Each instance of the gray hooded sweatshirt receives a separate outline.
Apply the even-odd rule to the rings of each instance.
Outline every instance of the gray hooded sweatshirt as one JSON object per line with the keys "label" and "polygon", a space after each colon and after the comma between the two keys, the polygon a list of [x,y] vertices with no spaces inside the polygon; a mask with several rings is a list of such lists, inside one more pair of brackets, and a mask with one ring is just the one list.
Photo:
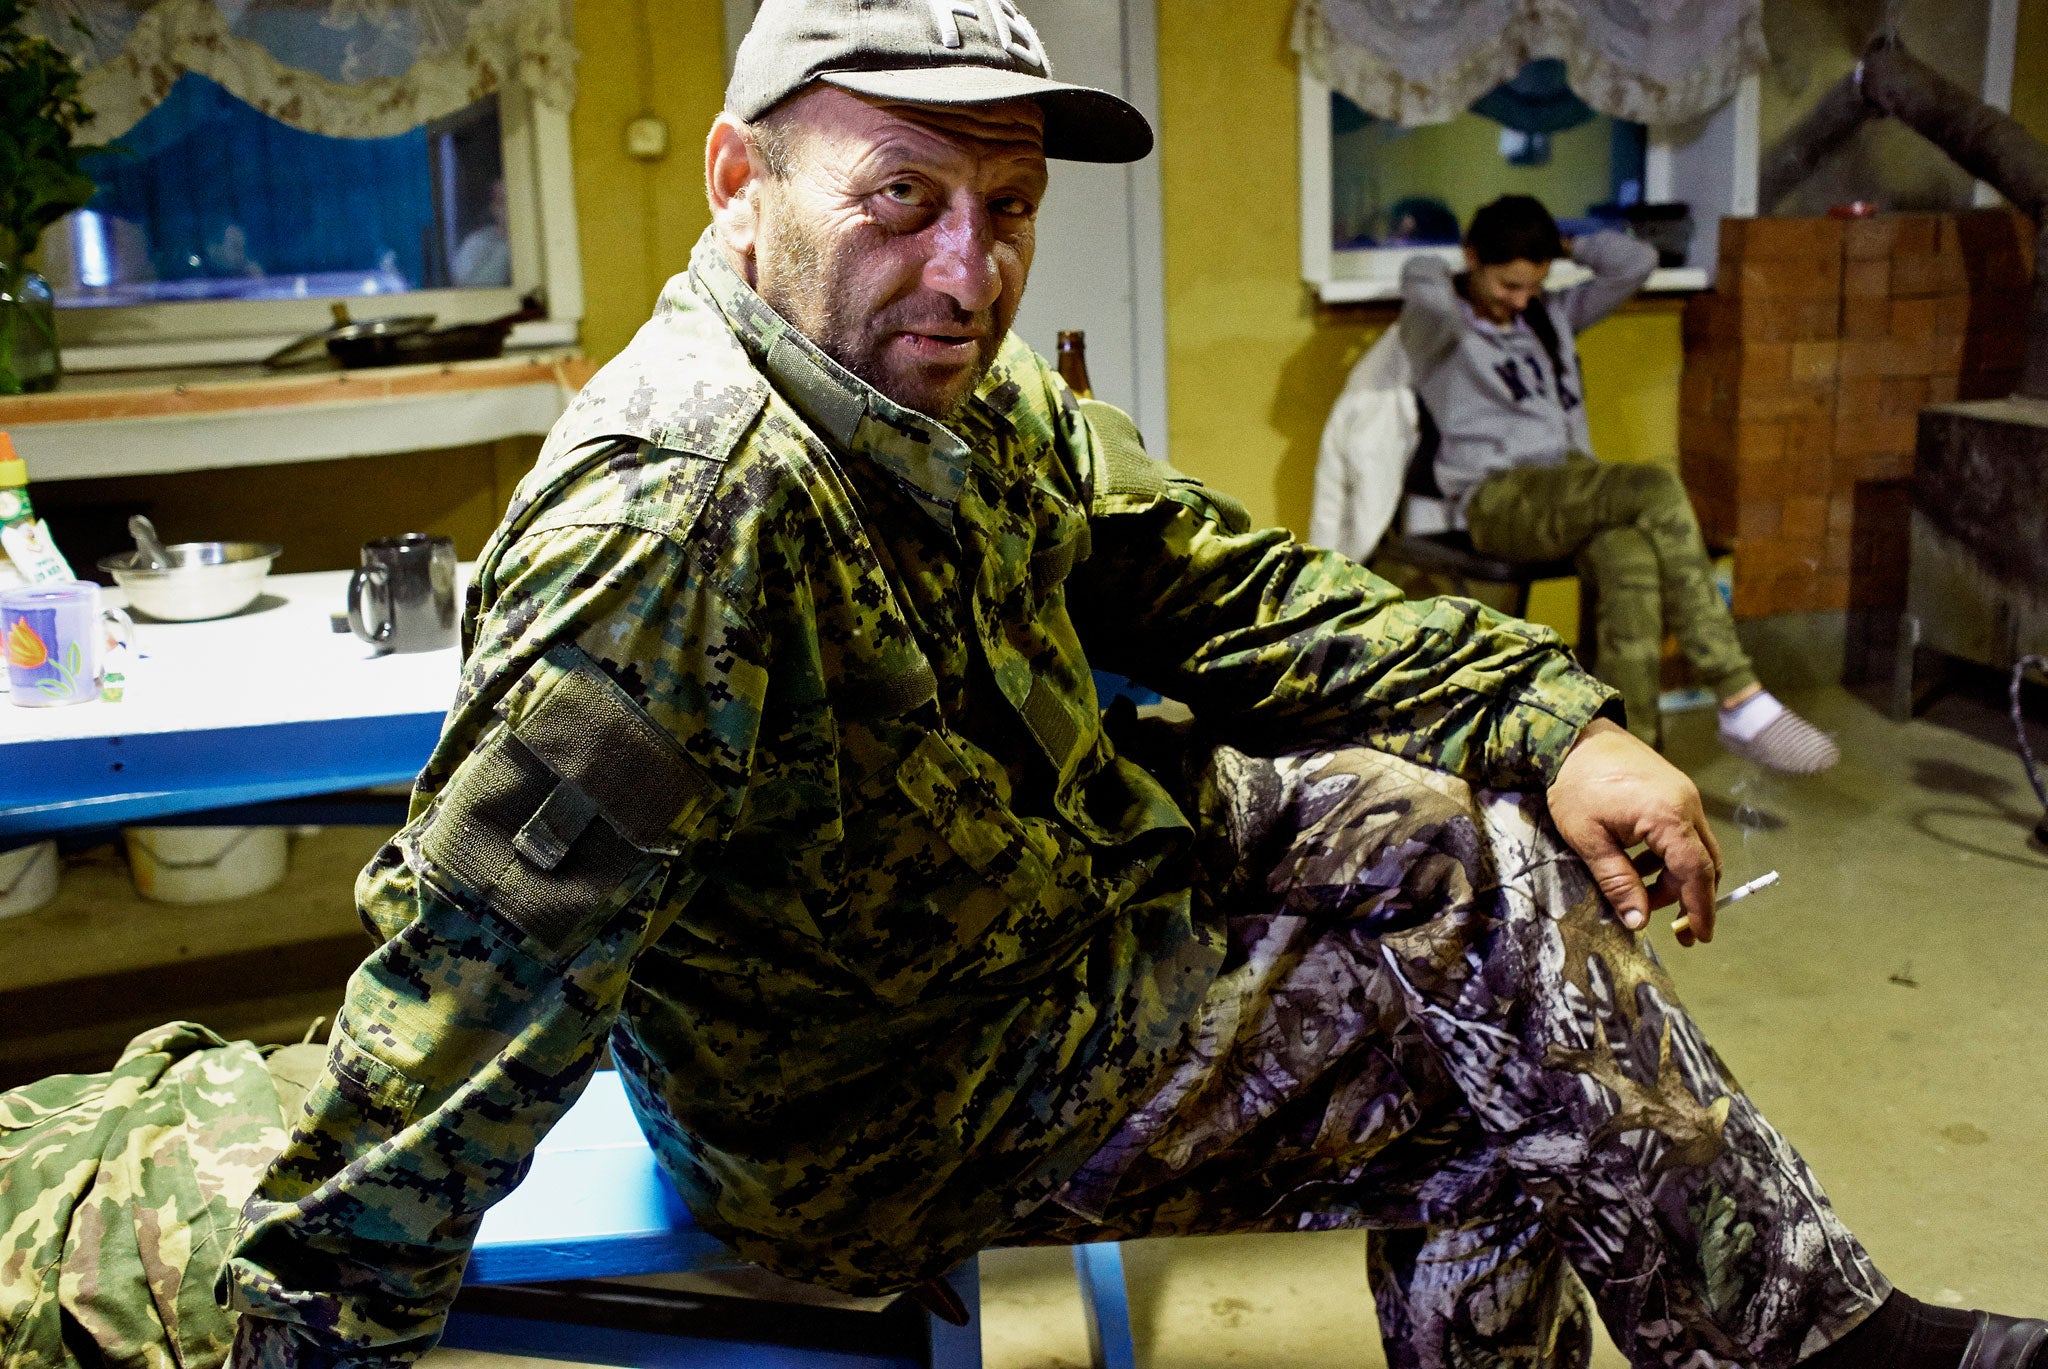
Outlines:
{"label": "gray hooded sweatshirt", "polygon": [[1550,359],[1526,317],[1498,326],[1478,316],[1456,290],[1451,266],[1433,256],[1413,256],[1403,268],[1400,334],[1414,368],[1416,390],[1442,435],[1435,469],[1438,485],[1459,515],[1471,493],[1492,474],[1515,466],[1561,464],[1573,450],[1592,455],[1575,336],[1614,311],[1642,286],[1658,263],[1654,248],[1618,232],[1605,231],[1574,240],[1572,258],[1593,271],[1593,279],[1543,295],[1556,332],[1564,374],[1554,376]]}

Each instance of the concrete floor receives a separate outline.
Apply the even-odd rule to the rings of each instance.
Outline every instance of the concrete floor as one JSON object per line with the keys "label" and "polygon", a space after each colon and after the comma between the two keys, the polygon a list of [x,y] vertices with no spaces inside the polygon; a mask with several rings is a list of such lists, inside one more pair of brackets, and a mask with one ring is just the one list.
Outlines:
{"label": "concrete floor", "polygon": [[[1791,699],[1841,739],[1846,760],[1826,777],[1776,780],[1728,757],[1713,742],[1711,713],[1675,714],[1667,720],[1669,753],[1701,783],[1728,858],[1728,885],[1776,868],[1781,886],[1728,912],[1715,944],[1683,952],[1660,930],[1657,943],[1690,1007],[1767,1116],[1807,1155],[1843,1215],[1894,1282],[1924,1299],[2048,1317],[2048,916],[2048,857],[2026,843],[2038,813],[1999,717],[1986,706],[1952,699],[1923,720],[1896,727],[1850,693],[1830,688]],[[1137,1243],[1127,1250],[1139,1362],[1146,1369],[1228,1369],[1256,1365],[1369,1369],[1382,1363],[1365,1283],[1363,1234],[1333,1233]],[[1051,1369],[1088,1363],[1079,1302],[1066,1251],[999,1251],[983,1258],[988,1369]],[[509,1369],[516,1361],[449,1351],[430,1358],[432,1369]],[[8,924],[0,923],[0,966],[9,963]],[[1597,1363],[1623,1363],[1608,1347]]]}

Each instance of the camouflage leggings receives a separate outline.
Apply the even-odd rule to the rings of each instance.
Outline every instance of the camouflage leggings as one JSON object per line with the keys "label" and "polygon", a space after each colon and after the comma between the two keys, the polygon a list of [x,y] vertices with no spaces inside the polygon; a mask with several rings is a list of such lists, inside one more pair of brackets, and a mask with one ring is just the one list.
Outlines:
{"label": "camouflage leggings", "polygon": [[1717,588],[1700,529],[1683,485],[1673,472],[1657,466],[1603,463],[1576,453],[1563,465],[1513,468],[1490,477],[1472,496],[1465,512],[1473,543],[1480,552],[1514,561],[1543,561],[1572,556],[1597,587],[1597,623],[1580,627],[1596,634],[1595,671],[1622,694],[1633,733],[1655,744],[1662,642],[1667,631],[1675,634],[1699,682],[1725,700],[1757,680],[1738,639],[1730,613]]}
{"label": "camouflage leggings", "polygon": [[1648,946],[1605,911],[1580,864],[1530,795],[1474,792],[1455,779],[1361,747],[1260,761],[1223,748],[1212,765],[1203,827],[1220,835],[1206,887],[1229,890],[1231,956],[1196,1020],[1184,1059],[1054,1200],[1020,1220],[1018,1243],[1261,1230],[1373,1229],[1370,1274],[1390,1366],[1583,1366],[1591,1344],[1582,1280],[1610,1333],[1637,1366],[1788,1365],[1851,1329],[1890,1292],[1797,1153],[1760,1116],[1685,1012]]}

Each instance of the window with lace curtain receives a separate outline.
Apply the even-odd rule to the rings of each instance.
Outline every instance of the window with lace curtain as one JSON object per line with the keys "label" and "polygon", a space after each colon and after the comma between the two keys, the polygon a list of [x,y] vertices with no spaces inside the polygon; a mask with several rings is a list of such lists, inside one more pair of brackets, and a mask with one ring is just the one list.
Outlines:
{"label": "window with lace curtain", "polygon": [[[1759,0],[1555,0],[1536,6],[1517,0],[1296,0],[1292,44],[1301,58],[1302,273],[1326,302],[1395,298],[1402,260],[1420,250],[1456,259],[1461,226],[1478,206],[1503,193],[1528,193],[1544,200],[1569,233],[1646,218],[1645,202],[1684,200],[1710,228],[1680,248],[1676,233],[1665,234],[1666,269],[1651,279],[1651,289],[1704,286],[1714,247],[1711,225],[1724,213],[1751,212],[1740,191],[1746,178],[1753,203],[1757,89],[1754,73],[1764,61]],[[1560,262],[1557,284],[1579,269]]]}
{"label": "window with lace curtain", "polygon": [[509,314],[529,292],[543,297],[549,313],[514,342],[573,341],[581,309],[566,120],[575,88],[564,0],[39,0],[32,19],[40,32],[72,53],[84,72],[83,95],[96,117],[82,136],[108,146],[86,164],[100,191],[91,204],[46,234],[42,261],[56,291],[69,367],[254,360],[285,339],[325,325],[336,301],[360,317],[432,313],[444,324]]}

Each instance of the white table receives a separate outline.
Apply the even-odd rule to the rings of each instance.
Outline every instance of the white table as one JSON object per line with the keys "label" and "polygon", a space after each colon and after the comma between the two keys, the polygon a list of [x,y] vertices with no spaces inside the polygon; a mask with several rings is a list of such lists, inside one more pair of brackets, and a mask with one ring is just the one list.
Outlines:
{"label": "white table", "polygon": [[0,702],[0,839],[111,825],[410,781],[431,751],[452,700],[459,671],[458,650],[380,655],[352,634],[333,632],[329,617],[344,608],[348,571],[271,576],[255,605],[234,617],[195,623],[138,622],[124,700],[32,709]]}

